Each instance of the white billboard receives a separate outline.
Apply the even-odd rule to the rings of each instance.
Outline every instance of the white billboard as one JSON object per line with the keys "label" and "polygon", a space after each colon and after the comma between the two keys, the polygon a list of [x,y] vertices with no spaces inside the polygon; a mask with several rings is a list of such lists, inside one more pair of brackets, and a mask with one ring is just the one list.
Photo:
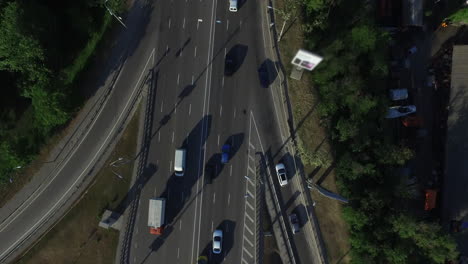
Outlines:
{"label": "white billboard", "polygon": [[323,59],[322,57],[315,54],[302,49],[300,49],[297,53],[293,59],[291,63],[296,66],[307,70],[312,71]]}

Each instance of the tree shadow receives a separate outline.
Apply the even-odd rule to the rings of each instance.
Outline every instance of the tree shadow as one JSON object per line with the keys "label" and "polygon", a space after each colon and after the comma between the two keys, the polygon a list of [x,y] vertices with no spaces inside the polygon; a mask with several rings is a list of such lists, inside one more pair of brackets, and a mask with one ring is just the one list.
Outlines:
{"label": "tree shadow", "polygon": [[321,185],[321,184],[331,172],[336,166],[336,165],[337,164],[333,163],[325,170],[317,181],[316,184]]}

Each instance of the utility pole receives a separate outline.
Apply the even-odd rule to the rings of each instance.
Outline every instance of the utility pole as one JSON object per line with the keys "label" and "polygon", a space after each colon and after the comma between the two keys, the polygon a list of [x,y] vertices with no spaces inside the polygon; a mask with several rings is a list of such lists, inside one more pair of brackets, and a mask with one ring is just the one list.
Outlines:
{"label": "utility pole", "polygon": [[123,23],[123,22],[121,17],[116,15],[107,5],[107,1],[109,0],[105,0],[104,5],[109,13],[113,16],[126,28],[128,27]]}

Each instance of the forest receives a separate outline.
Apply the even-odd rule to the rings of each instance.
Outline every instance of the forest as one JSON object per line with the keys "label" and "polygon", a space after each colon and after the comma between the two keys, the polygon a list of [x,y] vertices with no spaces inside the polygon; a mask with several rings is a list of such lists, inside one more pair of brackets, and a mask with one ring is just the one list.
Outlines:
{"label": "forest", "polygon": [[342,195],[350,199],[350,204],[343,209],[343,216],[349,225],[352,263],[443,263],[447,260],[453,260],[458,256],[457,247],[453,238],[442,229],[437,218],[433,216],[429,217],[416,213],[410,205],[411,201],[408,189],[397,172],[414,155],[414,151],[394,136],[388,120],[384,118],[388,105],[386,81],[388,77],[389,51],[388,47],[391,40],[389,33],[382,31],[375,23],[373,7],[368,1],[320,0],[303,0],[302,5],[306,23],[303,28],[307,33],[305,46],[309,50],[320,50],[325,59],[313,73],[313,85],[319,96],[318,110],[331,136],[336,166],[337,184]]}
{"label": "forest", "polygon": [[[89,0],[75,1],[44,0],[32,1],[12,1],[0,0],[0,78],[2,82],[2,96],[0,96],[0,185],[6,185],[14,169],[26,167],[37,155],[54,133],[63,128],[79,109],[85,99],[78,89],[77,81],[91,59],[100,40],[112,21],[102,1]],[[110,1],[106,4],[116,11],[122,11],[122,1]]]}

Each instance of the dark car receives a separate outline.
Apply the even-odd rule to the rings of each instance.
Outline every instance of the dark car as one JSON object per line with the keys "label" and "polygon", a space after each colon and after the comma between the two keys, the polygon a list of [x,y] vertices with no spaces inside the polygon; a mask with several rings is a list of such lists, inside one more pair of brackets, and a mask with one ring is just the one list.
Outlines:
{"label": "dark car", "polygon": [[221,163],[223,164],[227,164],[229,160],[230,156],[231,146],[229,144],[225,144],[222,146]]}
{"label": "dark car", "polygon": [[293,233],[294,234],[298,232],[299,232],[299,223],[297,215],[294,213],[292,213],[289,217],[290,219],[291,229]]}
{"label": "dark car", "polygon": [[205,166],[205,181],[207,184],[211,184],[216,172],[216,165],[211,163],[207,163]]}

